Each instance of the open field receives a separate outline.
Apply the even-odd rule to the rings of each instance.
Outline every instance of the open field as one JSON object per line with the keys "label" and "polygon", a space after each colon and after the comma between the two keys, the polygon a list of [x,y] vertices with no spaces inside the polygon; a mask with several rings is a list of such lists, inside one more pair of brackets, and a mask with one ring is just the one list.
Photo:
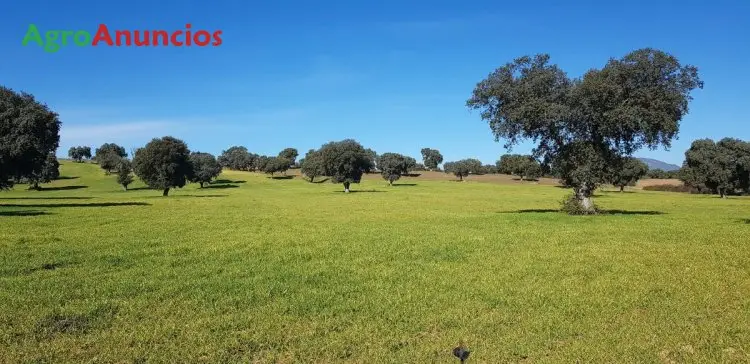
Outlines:
{"label": "open field", "polygon": [[299,178],[273,179],[255,173],[225,172],[219,182],[201,190],[194,184],[161,197],[161,192],[141,188],[125,192],[95,165],[64,163],[60,170],[64,178],[46,186],[45,191],[25,191],[25,185],[0,194],[0,362],[336,362],[455,363],[450,351],[462,338],[472,351],[470,362],[595,362],[749,362],[750,350],[750,198],[654,192],[598,192],[594,202],[614,213],[600,216],[569,216],[555,212],[567,190],[543,183],[518,182],[501,175],[496,183],[478,183],[483,175],[460,184],[441,174],[404,178],[391,188],[376,175],[351,188],[357,193],[343,194],[341,185],[305,182]]}

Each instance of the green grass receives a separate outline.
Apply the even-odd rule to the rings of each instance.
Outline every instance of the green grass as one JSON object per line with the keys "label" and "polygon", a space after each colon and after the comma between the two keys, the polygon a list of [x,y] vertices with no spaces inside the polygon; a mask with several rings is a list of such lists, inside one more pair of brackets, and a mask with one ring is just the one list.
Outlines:
{"label": "green grass", "polygon": [[569,216],[554,212],[567,190],[550,186],[405,179],[399,182],[415,184],[390,187],[373,176],[352,190],[378,192],[341,193],[342,186],[329,183],[311,184],[300,179],[274,180],[253,173],[227,172],[219,178],[235,181],[200,190],[193,184],[161,198],[161,192],[146,189],[124,192],[95,165],[62,163],[62,175],[72,177],[46,185],[57,190],[25,191],[24,185],[0,194],[0,362],[332,362],[457,363],[449,351],[462,339],[472,350],[470,362],[750,362],[750,199],[642,191],[632,193],[598,192],[595,200],[600,207],[622,213],[596,216]]}

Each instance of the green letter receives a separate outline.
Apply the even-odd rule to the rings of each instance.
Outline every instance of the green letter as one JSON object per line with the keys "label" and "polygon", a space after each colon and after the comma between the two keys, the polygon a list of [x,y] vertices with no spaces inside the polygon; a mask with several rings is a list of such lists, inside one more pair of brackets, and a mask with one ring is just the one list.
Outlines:
{"label": "green letter", "polygon": [[[77,31],[74,36],[74,41],[77,46],[86,46],[90,44],[91,42],[91,35],[89,32],[81,30],[82,31]],[[79,39],[82,37],[84,39]]]}
{"label": "green letter", "polygon": [[58,51],[60,47],[59,44],[55,43],[59,34],[59,31],[47,31],[45,34],[46,42],[45,47],[45,51],[52,53]]}
{"label": "green letter", "polygon": [[39,44],[37,45],[43,46],[43,42],[42,41],[41,36],[37,28],[34,24],[30,24],[26,34],[22,42],[22,43],[25,47],[29,41],[35,41]]}
{"label": "green letter", "polygon": [[68,41],[68,36],[73,36],[73,34],[74,32],[69,30],[66,30],[62,31],[62,45],[67,45]]}

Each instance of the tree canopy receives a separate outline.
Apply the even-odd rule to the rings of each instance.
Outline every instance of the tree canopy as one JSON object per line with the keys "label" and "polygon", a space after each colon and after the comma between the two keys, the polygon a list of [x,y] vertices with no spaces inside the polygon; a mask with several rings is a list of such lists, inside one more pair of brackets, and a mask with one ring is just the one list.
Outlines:
{"label": "tree canopy", "polygon": [[352,139],[346,139],[341,141],[325,143],[318,151],[321,161],[323,167],[324,175],[329,176],[332,183],[343,183],[345,192],[349,192],[350,183],[359,183],[363,174],[372,170],[374,166],[372,154],[359,143]]}
{"label": "tree canopy", "polygon": [[392,185],[394,181],[398,180],[404,174],[408,173],[410,168],[414,165],[416,165],[416,161],[412,158],[396,153],[384,153],[378,157],[377,162],[378,169],[380,170],[382,177]]}
{"label": "tree canopy", "polygon": [[95,150],[95,159],[99,166],[108,173],[110,173],[116,169],[122,158],[127,158],[127,153],[125,148],[114,143],[106,143]]}
{"label": "tree canopy", "polygon": [[423,160],[424,165],[430,170],[434,170],[438,168],[439,164],[443,163],[443,157],[441,153],[436,149],[426,148],[422,148],[421,153]]}
{"label": "tree canopy", "polygon": [[631,157],[626,157],[620,167],[612,170],[609,181],[614,186],[619,187],[621,192],[624,191],[624,186],[634,186],[638,181],[640,179],[646,175],[649,169],[647,165],[639,159]]}
{"label": "tree canopy", "polygon": [[225,150],[224,150],[217,160],[221,166],[232,170],[250,171],[256,169],[256,160],[258,156],[255,154],[248,152],[247,148],[243,146],[233,146]]}
{"label": "tree canopy", "polygon": [[641,148],[657,149],[660,145],[668,149],[679,130],[679,123],[687,112],[692,90],[703,87],[696,66],[682,66],[674,56],[656,49],[644,48],[632,52],[619,59],[610,59],[602,69],[591,69],[580,78],[571,79],[557,65],[551,64],[549,55],[523,56],[497,69],[477,84],[466,104],[471,109],[480,110],[481,118],[488,123],[496,141],[505,140],[504,148],[509,149],[522,140],[531,139],[536,145],[532,153],[534,157],[553,162],[564,184],[574,189],[576,201],[581,205],[583,211],[594,212],[591,196],[598,185],[604,183],[612,167],[620,165],[622,157],[631,155]]}
{"label": "tree canopy", "polygon": [[122,186],[125,191],[127,191],[128,186],[132,183],[134,179],[132,175],[132,163],[126,158],[121,158],[116,168],[117,172],[117,182]]}
{"label": "tree canopy", "polygon": [[44,104],[36,100],[33,95],[23,92],[18,92],[0,85],[0,189],[5,189],[13,187],[15,181],[25,178],[33,178],[49,166],[49,155],[54,153],[59,146],[61,121],[59,121],[58,114],[52,111]]}
{"label": "tree canopy", "polygon": [[301,173],[307,176],[310,182],[314,182],[314,179],[319,176],[323,176],[325,172],[322,159],[319,153],[314,149],[310,149],[306,154],[303,159],[300,159]]}
{"label": "tree canopy", "polygon": [[192,165],[190,161],[190,152],[187,146],[182,140],[170,136],[166,136],[161,138],[155,138],[144,147],[137,150],[133,162],[133,167],[136,175],[151,188],[159,189],[163,190],[163,196],[167,196],[170,189],[184,187],[186,183],[192,176]]}
{"label": "tree canopy", "polygon": [[539,162],[531,155],[509,154],[504,154],[496,163],[498,172],[500,173],[518,176],[521,180],[527,179],[532,180],[538,179],[542,174],[542,168]]}
{"label": "tree canopy", "polygon": [[214,178],[218,177],[222,170],[222,167],[217,160],[215,156],[209,153],[201,152],[192,152],[190,155],[190,162],[192,165],[193,172],[189,181],[193,183],[199,183],[202,189],[205,183],[210,183]]}
{"label": "tree canopy", "polygon": [[278,154],[278,157],[285,159],[289,161],[290,166],[294,165],[299,154],[297,149],[293,148],[287,148],[283,150]]}
{"label": "tree canopy", "polygon": [[91,152],[91,148],[87,146],[75,146],[69,148],[68,153],[69,158],[70,158],[76,162],[81,162],[85,159],[90,159],[92,156]]}
{"label": "tree canopy", "polygon": [[33,189],[40,190],[39,183],[48,183],[58,178],[60,174],[59,169],[60,165],[54,153],[50,153],[47,157],[42,165],[37,169],[33,171],[27,176],[25,176],[22,180],[30,184],[29,189]]}
{"label": "tree canopy", "polygon": [[288,170],[292,163],[291,164],[290,160],[283,157],[268,157],[268,158],[263,166],[262,171],[273,176],[274,173],[284,173]]}
{"label": "tree canopy", "polygon": [[724,138],[716,142],[710,139],[701,139],[693,141],[690,147],[685,153],[685,160],[679,174],[682,181],[687,185],[696,188],[700,191],[707,189],[713,191],[722,197],[739,192],[750,192],[750,143],[734,138]]}
{"label": "tree canopy", "polygon": [[444,163],[444,172],[452,174],[459,178],[461,181],[470,174],[477,174],[482,172],[483,168],[482,162],[476,159],[471,158],[457,161],[449,162]]}

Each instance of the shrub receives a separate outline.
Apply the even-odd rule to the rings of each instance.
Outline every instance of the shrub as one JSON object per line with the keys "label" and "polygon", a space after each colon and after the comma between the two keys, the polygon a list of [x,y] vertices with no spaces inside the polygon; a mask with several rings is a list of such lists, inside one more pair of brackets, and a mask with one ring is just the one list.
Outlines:
{"label": "shrub", "polygon": [[598,207],[594,204],[593,209],[589,210],[585,209],[577,199],[575,193],[567,194],[561,202],[561,211],[568,213],[570,215],[589,215],[596,214],[601,212]]}

